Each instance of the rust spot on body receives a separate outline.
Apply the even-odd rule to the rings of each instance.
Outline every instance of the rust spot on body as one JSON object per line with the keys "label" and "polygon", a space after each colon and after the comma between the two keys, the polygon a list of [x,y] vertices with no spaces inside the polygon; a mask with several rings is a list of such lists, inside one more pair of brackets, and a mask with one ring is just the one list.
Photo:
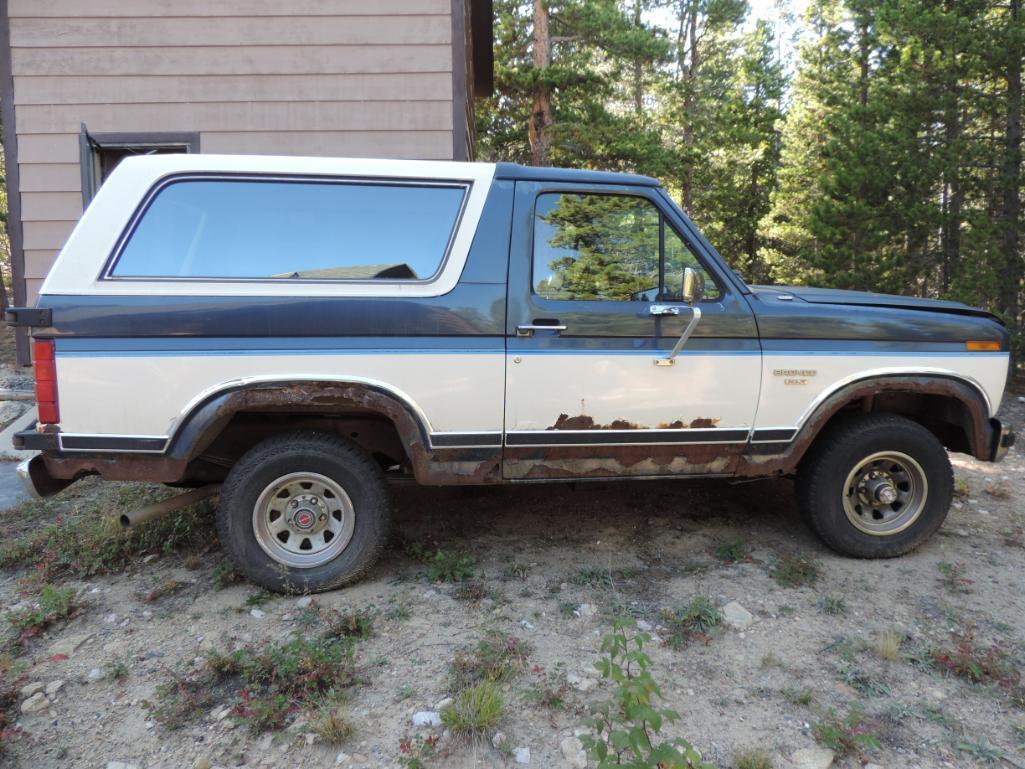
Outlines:
{"label": "rust spot on body", "polygon": [[614,430],[645,429],[644,426],[633,423],[627,420],[617,419],[606,425],[595,423],[593,417],[586,415],[580,415],[571,417],[566,414],[560,414],[554,425],[550,426],[546,430]]}

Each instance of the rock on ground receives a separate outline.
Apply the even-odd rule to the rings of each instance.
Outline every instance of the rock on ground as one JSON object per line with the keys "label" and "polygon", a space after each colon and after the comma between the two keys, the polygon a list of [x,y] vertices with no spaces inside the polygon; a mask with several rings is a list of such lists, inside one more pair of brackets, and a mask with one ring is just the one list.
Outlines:
{"label": "rock on ground", "polygon": [[835,754],[832,750],[821,748],[810,748],[797,751],[791,756],[791,763],[795,769],[829,769],[833,764],[835,758]]}
{"label": "rock on ground", "polygon": [[575,736],[570,736],[560,742],[560,749],[564,758],[569,766],[575,769],[585,769],[587,762],[587,757],[581,741]]}

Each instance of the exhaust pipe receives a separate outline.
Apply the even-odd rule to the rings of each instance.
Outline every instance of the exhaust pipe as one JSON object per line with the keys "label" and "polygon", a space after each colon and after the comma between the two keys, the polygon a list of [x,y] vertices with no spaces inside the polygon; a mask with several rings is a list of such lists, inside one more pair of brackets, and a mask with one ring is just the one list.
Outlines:
{"label": "exhaust pipe", "polygon": [[167,499],[134,511],[122,514],[120,518],[122,528],[134,527],[190,505],[217,494],[221,488],[220,484],[210,484]]}

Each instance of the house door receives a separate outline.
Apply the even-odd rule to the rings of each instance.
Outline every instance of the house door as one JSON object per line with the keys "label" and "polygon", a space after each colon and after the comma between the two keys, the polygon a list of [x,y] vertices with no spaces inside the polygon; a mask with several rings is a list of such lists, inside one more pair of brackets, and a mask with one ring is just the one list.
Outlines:
{"label": "house door", "polygon": [[[760,386],[760,348],[751,309],[716,261],[699,248],[688,223],[654,187],[590,186],[517,182],[510,264],[507,336],[504,476],[509,479],[730,474],[750,435]],[[682,298],[683,268],[699,270],[705,281],[704,297],[697,305],[701,316],[692,336],[670,364],[668,355],[694,314]]]}

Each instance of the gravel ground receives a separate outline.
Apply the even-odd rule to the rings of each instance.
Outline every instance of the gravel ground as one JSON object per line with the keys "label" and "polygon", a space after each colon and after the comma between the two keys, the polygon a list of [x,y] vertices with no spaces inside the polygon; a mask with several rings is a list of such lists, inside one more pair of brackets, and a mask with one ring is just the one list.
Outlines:
{"label": "gravel ground", "polygon": [[[402,738],[442,733],[440,727],[414,727],[412,718],[449,695],[449,666],[458,650],[471,649],[492,629],[530,642],[526,669],[502,685],[506,709],[499,725],[509,748],[529,748],[529,767],[571,767],[561,749],[592,705],[610,694],[592,666],[613,614],[628,612],[666,640],[661,613],[705,595],[716,607],[737,602],[752,615],[748,627],[721,625],[677,650],[656,640],[648,647],[666,702],[683,716],[664,733],[688,737],[715,766],[732,767],[738,750],[765,749],[777,768],[828,765],[807,763],[815,725],[860,709],[879,746],[835,757],[834,767],[916,767],[1025,766],[1025,718],[1000,686],[970,683],[927,663],[930,649],[951,645],[951,632],[971,626],[984,646],[998,640],[1019,665],[1025,636],[1025,544],[1022,540],[1025,459],[1016,448],[1000,466],[954,456],[959,496],[941,533],[916,552],[892,561],[859,561],[837,556],[822,545],[794,513],[792,485],[785,480],[737,484],[697,481],[446,489],[398,487],[396,541],[369,577],[358,586],[313,598],[313,606],[346,611],[374,606],[374,633],[356,648],[360,682],[349,692],[348,711],[354,734],[340,745],[326,745],[301,721],[283,731],[256,736],[222,712],[234,702],[230,694],[177,731],[155,724],[142,703],[153,699],[156,687],[214,646],[228,649],[287,638],[301,629],[309,598],[272,598],[252,612],[245,600],[257,591],[244,583],[215,590],[210,575],[224,559],[216,547],[140,560],[123,573],[75,584],[87,605],[83,614],[32,643],[22,684],[64,682],[40,712],[17,717],[21,732],[0,762],[13,767],[104,767],[115,761],[136,767],[400,767]],[[408,555],[418,547],[472,554],[485,598],[460,601],[460,584],[430,583],[422,563]],[[427,767],[514,767],[527,756],[443,735]],[[770,571],[791,554],[809,556],[820,573],[815,585],[791,589],[777,584]],[[15,605],[24,597],[27,573],[0,572],[0,608]],[[748,557],[726,565],[714,556],[719,544],[742,540]],[[173,579],[186,587],[156,602],[142,602],[139,594]],[[901,646],[891,661],[874,651],[878,637],[895,630]],[[564,688],[562,708],[545,707],[531,693],[543,687]],[[1010,396],[1002,414],[1022,433],[1025,405]],[[102,674],[123,663],[127,675],[116,683]],[[945,564],[957,564],[956,579],[944,579]]]}

